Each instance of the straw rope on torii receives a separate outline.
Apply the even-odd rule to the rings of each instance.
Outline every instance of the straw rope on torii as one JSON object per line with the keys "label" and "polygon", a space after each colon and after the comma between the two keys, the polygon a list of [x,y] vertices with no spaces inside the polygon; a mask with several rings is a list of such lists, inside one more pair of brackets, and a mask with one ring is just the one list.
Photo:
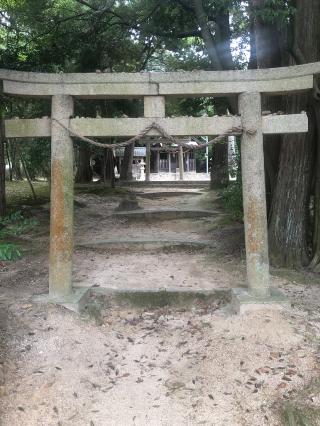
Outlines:
{"label": "straw rope on torii", "polygon": [[[92,139],[90,139],[75,132],[70,129],[58,120],[53,118],[51,119],[58,124],[63,128],[68,131],[70,135],[90,144],[97,147],[106,149],[123,148],[132,144],[141,139],[148,134],[150,130],[155,129],[166,139],[161,141],[161,143],[169,145],[169,144],[173,144],[184,147],[189,149],[202,149],[211,145],[214,145],[218,143],[225,142],[225,138],[229,136],[240,135],[246,133],[250,135],[254,135],[256,133],[256,129],[245,129],[240,126],[234,126],[230,128],[225,132],[221,134],[207,142],[199,144],[200,145],[190,147],[188,143],[180,141],[176,139],[172,136],[167,133],[160,125],[154,122],[147,126],[140,132],[135,136],[123,142],[112,144],[106,144],[98,142]],[[162,150],[175,151],[173,147],[167,149],[164,146]]]}

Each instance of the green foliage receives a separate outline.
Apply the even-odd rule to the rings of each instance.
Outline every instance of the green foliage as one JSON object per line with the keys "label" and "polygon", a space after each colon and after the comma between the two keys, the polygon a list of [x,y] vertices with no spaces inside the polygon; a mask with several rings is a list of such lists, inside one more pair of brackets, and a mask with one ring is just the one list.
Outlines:
{"label": "green foliage", "polygon": [[21,250],[18,245],[4,241],[1,241],[6,238],[14,236],[15,237],[24,233],[28,231],[34,227],[38,223],[36,219],[30,218],[32,219],[25,218],[20,211],[12,213],[5,217],[0,219],[0,257],[0,261],[13,261],[19,259],[22,255]]}
{"label": "green foliage", "polygon": [[22,256],[20,248],[16,245],[11,243],[1,243],[0,241],[0,261],[13,261],[18,259]]}
{"label": "green foliage", "polygon": [[269,23],[278,25],[280,27],[286,26],[289,20],[295,12],[295,9],[293,5],[291,0],[265,0],[264,7],[260,9],[256,9],[255,12],[256,16],[261,17],[264,22],[269,22]]}
{"label": "green foliage", "polygon": [[242,186],[241,182],[237,181],[236,182],[229,184],[226,188],[222,189],[219,193],[222,203],[225,208],[235,220],[242,221],[243,219],[243,207],[242,190]]}
{"label": "green foliage", "polygon": [[20,210],[16,212],[12,213],[3,218],[0,218],[0,239],[10,236],[17,236],[22,234],[28,231],[38,224],[37,220],[33,218],[24,218]]}
{"label": "green foliage", "polygon": [[34,182],[34,187],[37,197],[34,201],[30,188],[27,181],[14,181],[12,182],[7,182],[6,185],[7,199],[7,203],[10,209],[19,210],[24,205],[40,205],[50,200],[49,187],[48,182]]}
{"label": "green foliage", "polygon": [[319,410],[313,407],[300,407],[294,406],[287,402],[284,407],[282,415],[283,424],[286,426],[310,426],[315,425],[319,418]]}

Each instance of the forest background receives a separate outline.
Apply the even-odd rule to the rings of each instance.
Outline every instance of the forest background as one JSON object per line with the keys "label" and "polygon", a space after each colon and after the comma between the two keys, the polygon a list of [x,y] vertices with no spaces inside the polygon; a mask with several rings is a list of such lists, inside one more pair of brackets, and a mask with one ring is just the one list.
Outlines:
{"label": "forest background", "polygon": [[[320,2],[315,0],[53,0],[0,0],[0,67],[26,71],[53,72],[130,72],[192,70],[222,70],[266,68],[303,64],[320,60]],[[320,272],[320,92],[316,83],[313,92],[308,95],[275,96],[263,98],[263,110],[272,112],[285,111],[290,113],[306,111],[309,118],[309,133],[304,135],[267,136],[264,141],[270,256],[273,265],[299,269],[306,267]],[[2,129],[0,141],[0,215],[6,215],[6,180],[50,178],[50,140],[5,140]],[[207,115],[237,113],[237,100],[231,97],[226,99],[197,98],[174,100],[167,105],[167,115]],[[143,113],[141,101],[114,100],[93,102],[76,100],[75,115],[93,117],[139,116]],[[42,100],[28,101],[3,96],[1,98],[1,118],[14,117],[28,118],[50,116],[50,102]],[[77,140],[75,144],[76,181],[82,183],[91,181],[92,175],[89,161],[93,148]],[[216,145],[212,154],[212,184],[217,187],[225,185],[227,150],[225,145]],[[235,197],[241,193],[241,177],[237,182],[223,191],[224,197]],[[6,164],[9,170],[6,177]]]}

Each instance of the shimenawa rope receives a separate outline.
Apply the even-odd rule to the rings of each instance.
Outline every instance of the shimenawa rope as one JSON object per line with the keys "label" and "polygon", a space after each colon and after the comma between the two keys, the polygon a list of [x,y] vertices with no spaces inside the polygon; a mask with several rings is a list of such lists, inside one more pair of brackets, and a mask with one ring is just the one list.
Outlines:
{"label": "shimenawa rope", "polygon": [[[250,135],[254,135],[258,131],[254,129],[245,129],[239,126],[234,126],[230,128],[225,132],[205,143],[200,144],[191,147],[188,143],[180,141],[176,139],[165,131],[158,123],[154,122],[147,126],[140,132],[135,136],[123,142],[112,144],[107,144],[101,143],[83,136],[73,131],[58,120],[52,117],[52,121],[53,121],[69,132],[69,134],[79,139],[92,145],[97,147],[106,149],[123,148],[132,144],[141,139],[145,136],[153,129],[157,130],[165,139],[154,143],[162,143],[168,145],[173,144],[185,147],[189,149],[202,149],[208,146],[223,142],[225,142],[225,138],[229,136],[236,135],[240,135],[244,133],[244,132]],[[170,152],[175,149],[170,148]]]}

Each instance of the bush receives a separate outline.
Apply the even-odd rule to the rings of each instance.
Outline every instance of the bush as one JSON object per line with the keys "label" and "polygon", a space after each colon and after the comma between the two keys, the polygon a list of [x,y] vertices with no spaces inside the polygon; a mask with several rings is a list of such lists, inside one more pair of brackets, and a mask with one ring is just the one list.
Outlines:
{"label": "bush", "polygon": [[0,261],[12,261],[17,259],[22,256],[21,249],[15,244],[4,241],[3,240],[8,237],[17,236],[32,229],[37,223],[37,220],[33,219],[27,219],[23,217],[22,213],[19,211],[11,214],[3,218],[0,218]]}
{"label": "bush", "polygon": [[219,192],[222,202],[226,210],[231,214],[232,218],[239,221],[243,221],[243,208],[242,189],[242,185],[240,181],[235,182],[230,184]]}
{"label": "bush", "polygon": [[1,243],[0,241],[0,260],[3,261],[11,261],[19,259],[22,255],[20,249],[17,245],[9,243]]}

